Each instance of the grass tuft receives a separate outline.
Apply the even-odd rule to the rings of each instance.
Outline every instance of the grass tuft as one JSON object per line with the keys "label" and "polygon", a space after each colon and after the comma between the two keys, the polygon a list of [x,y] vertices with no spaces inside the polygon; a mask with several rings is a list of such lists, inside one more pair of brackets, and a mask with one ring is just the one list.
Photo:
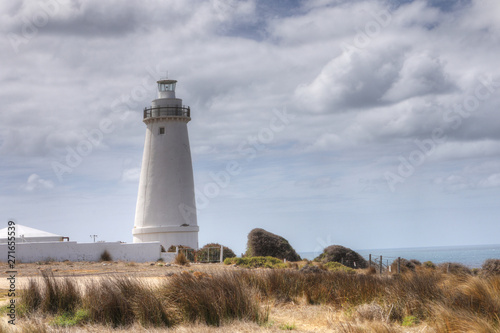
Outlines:
{"label": "grass tuft", "polygon": [[101,253],[100,257],[100,261],[103,262],[108,262],[112,261],[112,257],[110,253],[106,250],[105,250]]}
{"label": "grass tuft", "polygon": [[186,257],[182,251],[179,251],[179,252],[175,258],[174,261],[175,265],[176,264],[184,266],[189,264],[189,262]]}
{"label": "grass tuft", "polygon": [[219,326],[225,322],[236,319],[260,322],[267,320],[267,315],[261,311],[256,296],[248,286],[241,281],[241,272],[224,272],[212,277],[208,276],[200,279],[191,274],[179,274],[172,276],[168,284],[164,286],[163,294],[167,295],[170,299],[179,309],[186,321],[191,322],[195,322],[200,321],[208,325]]}
{"label": "grass tuft", "polygon": [[89,315],[89,311],[84,309],[79,309],[74,313],[70,313],[66,312],[53,318],[49,325],[65,327],[80,326],[84,324],[88,321],[90,317]]}

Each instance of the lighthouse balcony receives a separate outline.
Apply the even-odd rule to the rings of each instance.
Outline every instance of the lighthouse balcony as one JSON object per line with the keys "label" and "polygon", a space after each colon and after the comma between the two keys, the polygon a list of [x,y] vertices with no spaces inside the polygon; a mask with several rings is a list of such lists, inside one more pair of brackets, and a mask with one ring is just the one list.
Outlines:
{"label": "lighthouse balcony", "polygon": [[152,106],[154,107],[144,108],[144,120],[151,118],[179,117],[190,118],[190,106]]}

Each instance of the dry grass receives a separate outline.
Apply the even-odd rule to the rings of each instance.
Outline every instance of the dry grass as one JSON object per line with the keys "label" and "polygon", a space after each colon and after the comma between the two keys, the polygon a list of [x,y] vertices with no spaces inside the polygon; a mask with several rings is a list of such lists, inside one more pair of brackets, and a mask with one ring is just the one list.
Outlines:
{"label": "dry grass", "polygon": [[182,251],[178,251],[180,252],[176,255],[174,262],[179,265],[184,266],[189,264],[189,262],[188,260]]}
{"label": "dry grass", "polygon": [[100,325],[135,331],[169,328],[177,332],[212,331],[212,327],[222,327],[223,331],[231,327],[237,332],[278,331],[289,329],[296,331],[377,332],[500,332],[500,276],[474,276],[466,274],[445,274],[439,270],[417,267],[416,271],[397,275],[350,274],[320,270],[316,272],[304,272],[294,269],[222,269],[218,266],[211,271],[190,273],[186,271],[174,274],[155,285],[147,283],[144,279],[130,278],[97,279],[83,284],[82,290],[76,288],[73,280],[56,278],[46,272],[40,280],[30,280],[19,301],[30,316],[51,316],[80,309],[88,310],[90,325]]}
{"label": "dry grass", "polygon": [[257,322],[262,322],[267,319],[266,314],[261,311],[255,292],[248,285],[241,283],[241,272],[222,272],[215,277],[204,275],[196,275],[187,273],[179,274],[172,276],[170,282],[161,289],[161,293],[168,296],[171,302],[175,304],[180,311],[187,322],[196,322],[201,321],[208,325],[219,326],[225,322],[236,319]]}

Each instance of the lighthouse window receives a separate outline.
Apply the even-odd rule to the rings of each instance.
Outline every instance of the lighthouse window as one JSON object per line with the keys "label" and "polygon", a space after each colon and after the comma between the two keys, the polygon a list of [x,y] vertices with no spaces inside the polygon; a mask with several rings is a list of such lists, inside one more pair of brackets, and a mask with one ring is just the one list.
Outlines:
{"label": "lighthouse window", "polygon": [[159,130],[159,134],[162,135],[160,134],[165,134],[165,128],[164,127],[160,127]]}

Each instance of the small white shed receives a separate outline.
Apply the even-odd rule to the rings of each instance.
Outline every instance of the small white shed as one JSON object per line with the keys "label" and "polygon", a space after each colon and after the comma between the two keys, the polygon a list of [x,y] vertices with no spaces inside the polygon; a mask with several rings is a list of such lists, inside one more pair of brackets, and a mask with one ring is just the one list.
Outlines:
{"label": "small white shed", "polygon": [[[69,240],[69,238],[59,235],[40,230],[17,224],[15,226],[15,235],[17,244],[22,243],[30,243],[51,242],[55,242],[62,241],[65,239]],[[0,243],[7,243],[8,235],[8,229],[7,227],[0,230]]]}

